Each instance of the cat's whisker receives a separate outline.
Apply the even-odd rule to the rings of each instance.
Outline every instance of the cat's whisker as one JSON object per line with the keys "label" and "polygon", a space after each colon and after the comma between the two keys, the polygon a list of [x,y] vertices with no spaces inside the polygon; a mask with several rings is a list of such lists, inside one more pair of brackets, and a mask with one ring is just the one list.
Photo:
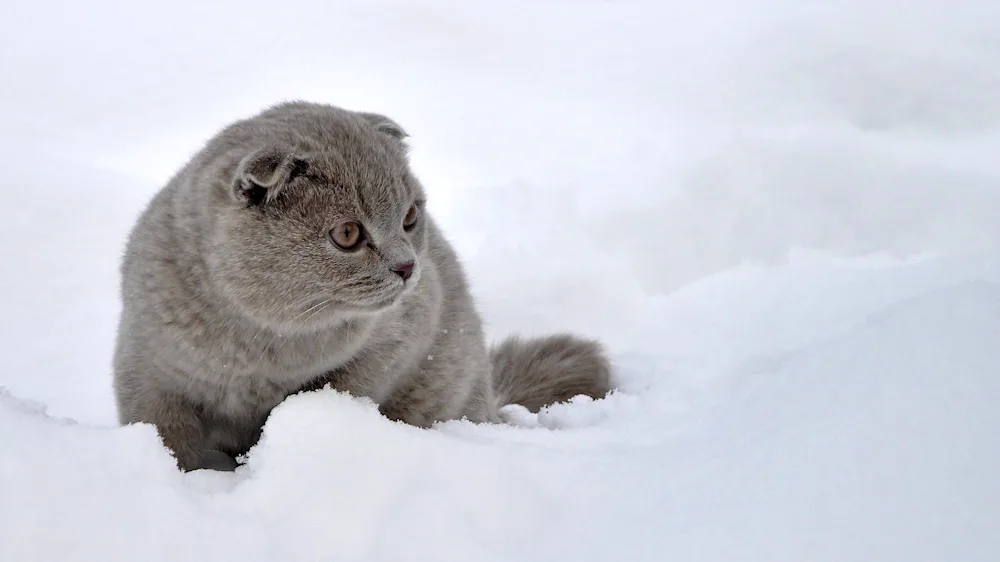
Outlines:
{"label": "cat's whisker", "polygon": [[[336,299],[330,298],[313,307],[313,312],[306,317],[302,319],[298,326],[292,331],[297,331],[307,323],[312,318],[324,310],[325,310],[326,306],[334,302]],[[281,345],[275,350],[275,354],[279,354],[281,350],[287,343],[289,338],[285,338]]]}
{"label": "cat's whisker", "polygon": [[[334,302],[335,299],[331,297],[324,300],[317,304],[310,307],[304,311],[296,315],[290,322],[294,322],[303,316],[309,314],[295,329],[296,330],[306,323],[312,315],[309,313],[314,311],[319,308]],[[268,349],[277,339],[280,335],[280,331],[275,331],[275,332],[268,344],[263,347],[256,363],[251,371],[255,371],[259,366],[263,358],[267,353]],[[276,353],[284,346],[284,342],[275,352]],[[284,341],[287,342],[287,337]]]}

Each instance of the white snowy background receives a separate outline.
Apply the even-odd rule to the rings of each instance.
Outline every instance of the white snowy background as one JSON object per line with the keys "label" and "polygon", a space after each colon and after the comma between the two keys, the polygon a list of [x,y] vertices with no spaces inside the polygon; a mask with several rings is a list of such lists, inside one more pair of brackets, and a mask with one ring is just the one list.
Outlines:
{"label": "white snowy background", "polygon": [[[3,209],[0,234],[0,561],[527,561],[1000,561],[1000,4],[994,0],[605,0],[217,2],[9,1],[0,4],[0,144]],[[152,193],[219,127],[279,100],[302,98],[388,114],[410,131],[414,166],[430,192],[431,207],[464,257],[492,337],[568,329],[605,340],[614,357],[621,392],[603,401],[559,405],[514,427],[450,423],[425,431],[390,423],[365,402],[326,391],[293,397],[275,410],[262,441],[236,474],[179,473],[150,426],[116,427],[109,365],[118,310],[116,269],[127,229]]]}

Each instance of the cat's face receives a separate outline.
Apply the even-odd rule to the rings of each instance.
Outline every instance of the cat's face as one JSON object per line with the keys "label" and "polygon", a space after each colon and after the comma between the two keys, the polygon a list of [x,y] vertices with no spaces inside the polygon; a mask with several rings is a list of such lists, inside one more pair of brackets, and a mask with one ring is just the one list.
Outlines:
{"label": "cat's face", "polygon": [[330,321],[383,310],[394,305],[419,282],[426,243],[426,218],[423,191],[409,170],[401,143],[389,135],[361,128],[340,132],[313,151],[294,150],[275,146],[265,147],[245,157],[237,169],[232,198],[217,222],[210,262],[213,281],[219,284],[229,299],[256,321],[289,333],[328,325]]}

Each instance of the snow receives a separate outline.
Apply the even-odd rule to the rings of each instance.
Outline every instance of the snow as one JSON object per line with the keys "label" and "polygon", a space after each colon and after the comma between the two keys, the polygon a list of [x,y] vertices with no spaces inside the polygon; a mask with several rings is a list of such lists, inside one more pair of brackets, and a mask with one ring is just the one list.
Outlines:
{"label": "snow", "polygon": [[[365,2],[175,2],[161,7],[105,1],[2,4],[0,125],[7,210],[0,236],[0,313],[0,560],[593,560],[984,561],[1000,559],[1000,162],[1000,4],[986,0],[807,3],[784,0],[468,2],[376,0]],[[430,192],[430,204],[466,263],[491,336],[570,329],[605,340],[613,355],[621,390],[603,401],[577,400],[533,414],[511,405],[505,426],[452,422],[425,431],[387,421],[367,402],[327,391],[292,397],[276,409],[245,467],[233,474],[178,472],[150,426],[116,427],[110,381],[110,360],[117,314],[117,265],[125,234],[150,194],[219,126],[277,100],[296,96],[391,114],[412,134],[414,166]]]}

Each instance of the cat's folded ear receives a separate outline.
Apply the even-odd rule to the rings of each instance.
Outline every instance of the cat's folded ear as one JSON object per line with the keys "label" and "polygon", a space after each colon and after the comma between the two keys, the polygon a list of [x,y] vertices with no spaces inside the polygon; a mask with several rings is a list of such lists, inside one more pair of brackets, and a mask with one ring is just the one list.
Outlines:
{"label": "cat's folded ear", "polygon": [[360,117],[369,123],[378,131],[399,140],[405,139],[408,135],[404,129],[397,123],[391,119],[381,114],[365,112],[360,112]]}
{"label": "cat's folded ear", "polygon": [[230,193],[239,201],[244,202],[249,206],[257,206],[270,202],[294,179],[308,170],[309,164],[307,159],[284,147],[266,146],[246,155],[238,165]]}

